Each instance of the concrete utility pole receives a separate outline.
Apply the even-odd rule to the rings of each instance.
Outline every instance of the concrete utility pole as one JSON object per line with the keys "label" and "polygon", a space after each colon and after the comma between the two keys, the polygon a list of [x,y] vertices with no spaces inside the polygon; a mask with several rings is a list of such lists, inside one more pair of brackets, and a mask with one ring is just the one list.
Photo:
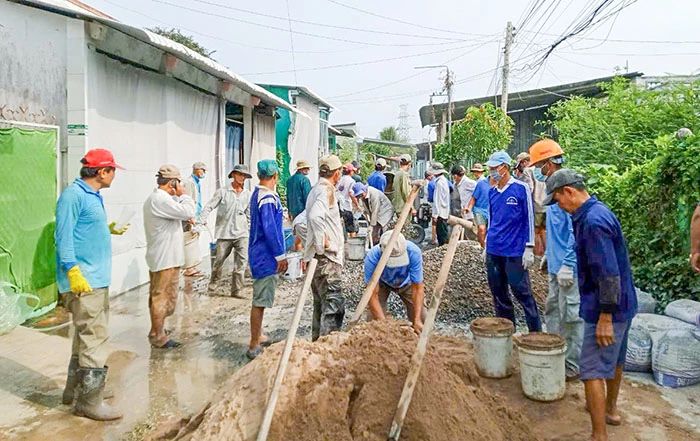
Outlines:
{"label": "concrete utility pole", "polygon": [[452,91],[453,79],[449,67],[446,67],[445,87],[448,99],[448,122],[447,126],[448,140],[448,144],[451,148],[452,144],[452,138],[451,134],[452,130]]}
{"label": "concrete utility pole", "polygon": [[508,107],[508,87],[509,65],[510,48],[511,48],[514,31],[511,21],[509,21],[506,28],[504,52],[504,62],[502,72],[502,85],[501,104],[501,108],[506,114]]}

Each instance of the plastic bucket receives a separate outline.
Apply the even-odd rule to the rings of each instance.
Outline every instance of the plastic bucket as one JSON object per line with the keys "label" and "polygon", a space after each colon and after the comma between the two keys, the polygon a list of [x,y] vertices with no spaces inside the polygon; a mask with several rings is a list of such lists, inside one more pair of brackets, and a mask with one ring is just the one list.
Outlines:
{"label": "plastic bucket", "polygon": [[365,255],[365,247],[366,237],[354,237],[352,238],[348,238],[345,245],[346,257],[349,260],[356,261],[360,261],[364,259]]}
{"label": "plastic bucket", "polygon": [[184,239],[185,261],[184,268],[189,268],[193,267],[197,265],[201,262],[201,254],[199,248],[199,233],[194,231],[189,231],[184,233]]}
{"label": "plastic bucket", "polygon": [[516,338],[519,354],[521,377],[521,385],[525,396],[533,400],[546,402],[553,401],[563,398],[566,390],[565,377],[565,363],[566,341],[560,336],[555,334],[541,333],[532,333]]}
{"label": "plastic bucket", "polygon": [[480,376],[488,378],[505,378],[511,375],[512,345],[512,335],[514,332],[514,325],[510,320],[502,318],[490,317],[484,317],[472,321],[470,328],[474,338],[474,342],[475,362],[477,370]]}
{"label": "plastic bucket", "polygon": [[284,279],[289,280],[296,280],[300,278],[302,274],[301,264],[302,260],[303,252],[293,252],[291,253],[287,253],[286,257],[288,264],[288,268],[283,277]]}

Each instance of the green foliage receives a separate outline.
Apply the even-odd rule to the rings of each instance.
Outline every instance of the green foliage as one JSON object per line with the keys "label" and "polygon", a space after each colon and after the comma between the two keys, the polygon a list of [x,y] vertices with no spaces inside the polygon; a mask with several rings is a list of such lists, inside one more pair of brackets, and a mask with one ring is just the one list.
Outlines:
{"label": "green foliage", "polygon": [[694,130],[700,129],[700,115],[697,111],[700,106],[700,82],[689,85],[680,84],[653,90],[638,86],[623,78],[617,78],[610,82],[601,85],[606,95],[605,99],[576,97],[558,102],[547,111],[550,121],[543,124],[554,129],[572,167],[593,164],[606,164],[616,166],[621,172],[634,165],[653,159],[657,154],[656,137],[671,133],[684,126]]}
{"label": "green foliage", "polygon": [[395,126],[390,126],[382,129],[379,134],[379,139],[386,141],[401,142],[406,142],[407,140],[401,139]]}
{"label": "green foliage", "polygon": [[[276,190],[280,197],[282,203],[285,207],[287,205],[286,184],[286,179],[282,180],[282,176],[278,176],[278,181],[276,186]],[[276,161],[278,166],[281,171],[284,170],[285,165],[285,161],[283,152],[279,150],[276,150]]]}
{"label": "green foliage", "polygon": [[190,35],[183,34],[178,28],[170,28],[170,29],[158,27],[148,29],[149,31],[165,37],[183,45],[205,57],[212,58],[212,55],[217,51],[209,51],[208,49],[201,45]]}
{"label": "green foliage", "polygon": [[[395,157],[407,153],[407,148],[393,147],[378,144],[368,143],[362,145],[360,149],[360,175],[365,182],[369,175],[374,172],[376,155],[380,155],[386,157]],[[342,163],[346,163],[357,159],[357,147],[355,143],[349,140],[342,140],[339,144],[341,148],[338,153]]]}
{"label": "green foliage", "polygon": [[452,130],[452,147],[445,142],[435,146],[434,157],[447,168],[457,164],[468,166],[475,162],[484,161],[492,153],[498,150],[504,149],[512,142],[514,125],[514,121],[500,109],[489,103],[476,107],[468,108],[464,119],[453,125]]}

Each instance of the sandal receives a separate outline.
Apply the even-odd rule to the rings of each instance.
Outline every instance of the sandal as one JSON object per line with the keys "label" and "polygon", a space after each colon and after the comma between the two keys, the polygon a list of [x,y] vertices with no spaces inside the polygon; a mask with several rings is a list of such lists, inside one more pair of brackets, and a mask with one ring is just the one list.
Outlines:
{"label": "sandal", "polygon": [[182,345],[181,343],[171,339],[170,338],[167,342],[160,346],[158,346],[152,345],[153,348],[160,349],[172,349],[181,347]]}
{"label": "sandal", "polygon": [[251,360],[255,359],[258,356],[263,353],[264,349],[261,345],[259,345],[252,349],[248,349],[246,353],[246,357]]}

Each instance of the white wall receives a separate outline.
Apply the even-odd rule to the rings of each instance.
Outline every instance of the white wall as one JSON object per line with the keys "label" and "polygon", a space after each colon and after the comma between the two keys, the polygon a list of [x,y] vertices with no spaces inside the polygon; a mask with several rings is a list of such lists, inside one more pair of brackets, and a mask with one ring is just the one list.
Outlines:
{"label": "white wall", "polygon": [[309,99],[302,95],[296,96],[296,107],[301,111],[305,113],[309,117],[305,117],[298,114],[293,114],[293,130],[289,137],[288,143],[288,147],[290,155],[290,174],[294,174],[296,170],[296,162],[301,159],[308,161],[311,166],[311,171],[308,175],[312,184],[315,184],[318,178],[318,165],[320,157],[319,151],[320,141],[320,117],[318,105],[312,103]]}

